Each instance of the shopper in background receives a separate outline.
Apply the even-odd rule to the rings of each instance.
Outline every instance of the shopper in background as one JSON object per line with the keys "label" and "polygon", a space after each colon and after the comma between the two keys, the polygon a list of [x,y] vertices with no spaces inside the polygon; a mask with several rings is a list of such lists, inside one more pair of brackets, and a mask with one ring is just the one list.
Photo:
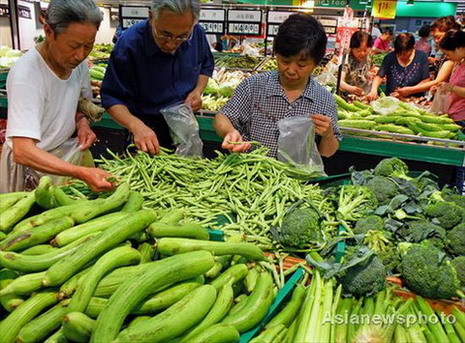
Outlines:
{"label": "shopper in background", "polygon": [[419,29],[418,34],[420,38],[416,43],[415,45],[415,49],[421,51],[425,52],[427,56],[430,56],[432,48],[431,45],[429,41],[430,33],[431,29],[429,25],[425,25]]}
{"label": "shopper in background", "polygon": [[371,35],[373,39],[376,39],[381,36],[380,24],[378,23],[373,24],[371,34]]}
{"label": "shopper in background", "polygon": [[[322,59],[325,53],[327,38],[322,25],[315,19],[309,15],[303,14],[293,14],[280,25],[273,47],[277,62],[277,71],[253,75],[239,84],[230,100],[216,116],[214,124],[216,131],[223,139],[222,147],[233,152],[247,152],[251,147],[249,140],[257,141],[269,148],[269,156],[277,157],[279,130],[276,123],[283,118],[294,116],[304,116],[313,121],[318,139],[318,148],[321,155],[327,157],[333,155],[338,148],[341,137],[337,123],[337,114],[335,102],[331,94],[323,87],[310,77],[312,72]],[[245,142],[241,144],[234,144],[230,142]]]}
{"label": "shopper in background", "polygon": [[439,44],[440,47],[449,60],[453,62],[454,64],[453,70],[448,83],[441,83],[438,86],[450,93],[450,105],[447,111],[450,117],[460,125],[465,128],[465,32],[460,30],[452,30],[447,32],[441,40]]}
{"label": "shopper in background", "polygon": [[[407,97],[413,94],[429,91],[434,86],[438,85],[439,83],[447,81],[451,75],[454,63],[452,61],[448,61],[445,55],[443,55],[438,59],[434,59],[434,79],[424,83],[420,83],[414,86],[409,86],[398,88],[396,91],[400,97]],[[436,50],[439,50],[439,43],[447,31],[460,29],[460,25],[455,20],[452,16],[438,18],[431,26],[431,34],[436,46]],[[429,58],[431,64],[431,58]]]}
{"label": "shopper in background", "polygon": [[340,89],[346,94],[353,94],[357,96],[362,96],[371,90],[371,85],[373,77],[370,73],[372,66],[370,55],[371,49],[373,45],[373,40],[370,34],[364,31],[357,31],[352,36],[350,42],[350,51],[348,63],[343,66],[342,72]]}
{"label": "shopper in background", "polygon": [[[409,33],[401,33],[396,38],[394,44],[394,51],[385,56],[379,71],[373,82],[371,91],[367,96],[368,101],[378,98],[377,92],[383,78],[386,77],[386,94],[395,96],[399,96],[397,89],[403,87],[412,86],[429,81],[429,73],[427,57],[425,53],[414,49],[415,44],[415,40],[413,35]],[[421,96],[425,93],[417,93],[412,96]]]}
{"label": "shopper in background", "polygon": [[388,52],[392,50],[390,45],[393,38],[393,33],[392,29],[388,28],[383,28],[382,32],[381,36],[380,36],[374,40],[373,47],[373,53],[375,54]]}
{"label": "shopper in background", "polygon": [[[86,150],[92,145],[96,138],[85,117],[76,113],[80,96],[92,97],[87,64],[85,60],[92,49],[97,31],[102,20],[101,12],[92,0],[51,0],[47,9],[44,26],[45,40],[20,58],[10,70],[7,81],[8,109],[7,140],[1,155],[0,182],[0,193],[33,189],[37,184],[41,173],[73,177],[83,180],[95,191],[111,190],[114,185],[105,179],[111,175],[101,169],[84,167],[72,164],[59,158],[75,151],[74,155],[79,154],[79,150]],[[76,131],[78,138],[71,138]]]}
{"label": "shopper in background", "polygon": [[159,111],[166,106],[182,101],[191,106],[194,111],[201,108],[201,95],[213,71],[214,63],[210,48],[203,29],[197,23],[200,12],[199,0],[153,0],[149,19],[129,28],[119,39],[111,55],[101,90],[102,103],[114,120],[130,131],[138,149],[153,154],[159,154],[160,146],[172,147],[169,127]]}

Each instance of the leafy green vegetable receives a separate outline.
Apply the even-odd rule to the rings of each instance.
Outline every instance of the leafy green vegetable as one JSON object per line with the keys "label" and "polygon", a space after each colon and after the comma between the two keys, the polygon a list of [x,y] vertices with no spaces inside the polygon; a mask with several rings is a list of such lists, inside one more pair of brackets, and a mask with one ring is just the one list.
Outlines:
{"label": "leafy green vegetable", "polygon": [[446,234],[446,242],[448,250],[454,255],[465,255],[465,223],[461,223],[455,227]]}
{"label": "leafy green vegetable", "polygon": [[425,213],[431,218],[439,223],[445,230],[451,229],[462,221],[463,217],[463,209],[454,203],[450,202],[438,202],[433,204],[428,205],[425,209]]}

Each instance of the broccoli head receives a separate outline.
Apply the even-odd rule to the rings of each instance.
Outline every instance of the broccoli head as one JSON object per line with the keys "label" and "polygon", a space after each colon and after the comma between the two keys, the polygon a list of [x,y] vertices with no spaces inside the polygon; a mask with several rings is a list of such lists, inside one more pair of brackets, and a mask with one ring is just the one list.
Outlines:
{"label": "broccoli head", "polygon": [[396,271],[399,264],[401,260],[400,257],[397,247],[393,244],[391,243],[386,245],[385,249],[377,253],[377,254],[386,268],[388,272],[392,274]]}
{"label": "broccoli head", "polygon": [[378,204],[375,196],[373,192],[370,188],[364,186],[344,185],[340,187],[338,194],[338,208],[335,216],[340,220],[349,221],[356,221],[373,212],[376,208]]}
{"label": "broccoli head", "polygon": [[449,190],[443,190],[442,195],[443,199],[448,202],[452,202],[459,206],[463,208],[465,208],[465,196],[460,194],[454,193],[453,191]]}
{"label": "broccoli head", "polygon": [[461,222],[464,214],[463,209],[454,203],[450,202],[438,202],[426,206],[425,211],[426,215],[431,218],[435,218],[443,228],[447,230],[452,228]]}
{"label": "broccoli head", "polygon": [[429,243],[411,244],[403,255],[399,268],[403,278],[404,278],[408,287],[415,293],[425,297],[436,299],[446,299],[455,296],[460,289],[460,283],[455,268],[451,265],[450,261],[445,259],[445,254],[437,248]]}
{"label": "broccoli head", "polygon": [[352,261],[359,258],[368,252],[370,256],[362,262],[354,264],[354,265],[344,270],[342,273],[337,276],[338,282],[342,283],[342,289],[344,294],[356,297],[366,297],[374,294],[384,289],[386,286],[385,278],[387,274],[386,269],[380,258],[366,247],[356,247],[347,249],[344,263],[351,264]]}
{"label": "broccoli head", "polygon": [[381,176],[375,176],[367,182],[366,186],[372,190],[377,200],[380,205],[385,205],[389,203],[393,197],[400,193],[398,187],[396,183],[387,177]]}
{"label": "broccoli head", "polygon": [[283,246],[298,249],[304,250],[315,246],[324,243],[323,235],[321,229],[321,219],[319,213],[314,209],[309,207],[307,208],[295,209],[284,216],[281,228],[279,229],[278,240]]}
{"label": "broccoli head", "polygon": [[388,271],[392,273],[393,270],[395,270],[400,261],[400,257],[396,247],[390,240],[391,238],[391,233],[383,230],[370,230],[364,235],[363,243],[376,253],[383,263]]}
{"label": "broccoli head", "polygon": [[403,238],[407,241],[415,243],[419,243],[425,240],[429,240],[432,244],[441,249],[445,248],[444,247],[444,242],[446,235],[446,231],[442,227],[435,224],[427,220],[416,220],[408,223],[408,229],[403,230],[399,231],[404,235]]}
{"label": "broccoli head", "polygon": [[394,177],[406,179],[410,179],[411,178],[407,175],[409,171],[408,167],[405,162],[395,157],[391,158],[387,158],[380,161],[376,166],[374,170],[374,175],[381,176],[390,177]]}
{"label": "broccoli head", "polygon": [[457,273],[458,278],[461,284],[461,287],[465,288],[465,256],[458,256],[451,261],[452,266],[454,267]]}
{"label": "broccoli head", "polygon": [[374,215],[370,215],[360,219],[356,222],[354,230],[353,229],[354,234],[364,234],[371,230],[379,231],[383,230],[384,222],[384,221],[380,216]]}
{"label": "broccoli head", "polygon": [[465,255],[465,223],[461,223],[455,227],[446,234],[446,244],[448,249],[452,254],[457,255]]}

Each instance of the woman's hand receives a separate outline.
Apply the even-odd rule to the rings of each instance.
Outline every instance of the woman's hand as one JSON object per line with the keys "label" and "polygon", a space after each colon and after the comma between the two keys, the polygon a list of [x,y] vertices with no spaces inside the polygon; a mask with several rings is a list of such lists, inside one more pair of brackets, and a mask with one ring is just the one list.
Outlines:
{"label": "woman's hand", "polygon": [[378,96],[376,89],[374,92],[373,90],[369,92],[365,97],[366,100],[371,101],[375,100],[379,97]]}
{"label": "woman's hand", "polygon": [[311,118],[314,124],[316,134],[317,134],[323,137],[326,137],[334,134],[333,131],[331,122],[331,118],[327,116],[319,114],[315,114],[311,116]]}
{"label": "woman's hand", "polygon": [[95,141],[97,137],[90,127],[88,120],[84,117],[82,117],[76,124],[78,143],[79,141],[79,148],[81,151],[89,149]]}
{"label": "woman's hand", "polygon": [[361,88],[355,86],[351,86],[349,89],[349,91],[350,93],[355,95],[358,96],[363,96],[364,94],[364,90]]}

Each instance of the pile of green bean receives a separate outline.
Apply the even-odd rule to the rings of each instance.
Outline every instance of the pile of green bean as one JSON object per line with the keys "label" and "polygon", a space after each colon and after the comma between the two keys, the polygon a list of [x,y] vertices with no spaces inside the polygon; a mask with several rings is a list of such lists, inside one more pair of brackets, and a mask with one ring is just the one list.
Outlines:
{"label": "pile of green bean", "polygon": [[[168,209],[178,208],[185,209],[188,220],[195,220],[203,224],[208,224],[213,228],[220,228],[228,233],[239,232],[246,235],[247,240],[258,244],[263,248],[272,249],[272,240],[269,231],[272,226],[279,226],[288,207],[300,199],[306,199],[318,208],[323,202],[322,190],[316,185],[308,185],[304,182],[315,175],[294,168],[286,164],[266,156],[266,149],[260,148],[248,154],[232,154],[226,155],[219,153],[215,159],[193,159],[163,152],[155,157],[140,151],[133,155],[128,153],[123,156],[118,156],[109,152],[114,159],[100,159],[100,166],[123,181],[129,182],[133,190],[138,191],[144,195],[146,207]],[[213,224],[221,217],[226,224],[220,226]]]}

